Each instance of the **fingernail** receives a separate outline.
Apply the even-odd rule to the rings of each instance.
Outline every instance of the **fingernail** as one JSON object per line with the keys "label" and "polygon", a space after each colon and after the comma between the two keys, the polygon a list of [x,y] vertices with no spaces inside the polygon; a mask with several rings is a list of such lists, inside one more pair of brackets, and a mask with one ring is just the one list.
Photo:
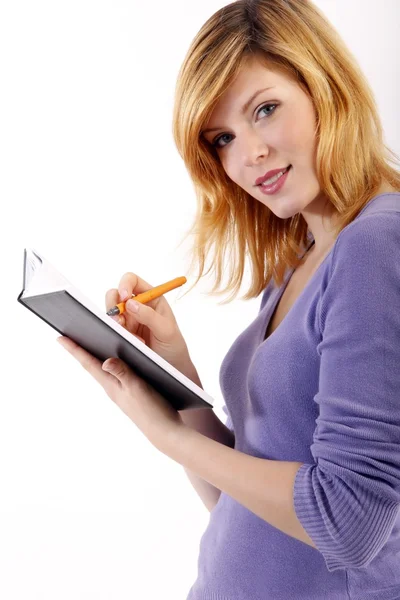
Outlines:
{"label": "fingernail", "polygon": [[131,299],[126,302],[126,306],[129,311],[135,313],[137,313],[139,309],[139,305],[140,303]]}
{"label": "fingernail", "polygon": [[128,291],[125,289],[123,289],[119,291],[119,293],[121,300],[123,300],[127,298],[128,296]]}

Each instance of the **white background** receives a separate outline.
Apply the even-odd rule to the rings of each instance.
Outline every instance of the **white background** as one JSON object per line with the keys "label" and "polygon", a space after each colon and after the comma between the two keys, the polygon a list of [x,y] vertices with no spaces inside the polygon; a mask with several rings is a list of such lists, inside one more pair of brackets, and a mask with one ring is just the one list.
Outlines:
{"label": "white background", "polygon": [[[1,310],[0,489],[0,597],[5,600],[127,600],[184,600],[197,575],[198,546],[210,516],[187,479],[182,467],[157,451],[80,366],[55,341],[58,334],[15,301],[22,287],[23,248],[33,246],[101,308],[107,288],[116,287],[123,272],[133,270],[153,285],[186,273],[190,243],[179,245],[195,214],[196,202],[193,187],[173,143],[171,130],[173,98],[176,76],[189,44],[205,20],[227,2],[175,0],[148,2],[115,0],[15,1],[0,3],[0,86]],[[315,3],[325,12],[357,57],[374,90],[385,131],[386,143],[400,154],[399,85],[400,51],[400,0],[320,0]],[[205,296],[212,283],[205,281],[181,300],[177,291],[168,295],[207,393],[214,397],[217,415],[225,420],[218,380],[220,362],[233,341],[258,312],[259,299],[219,307],[217,297]]]}

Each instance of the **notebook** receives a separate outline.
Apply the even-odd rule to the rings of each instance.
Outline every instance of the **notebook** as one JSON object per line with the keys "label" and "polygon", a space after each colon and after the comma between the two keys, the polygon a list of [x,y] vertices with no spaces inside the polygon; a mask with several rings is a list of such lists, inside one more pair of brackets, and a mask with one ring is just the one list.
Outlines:
{"label": "notebook", "polygon": [[177,410],[204,408],[213,408],[214,400],[205,391],[180,372],[114,320],[90,301],[41,255],[33,249],[27,247],[24,251],[23,282],[23,289],[16,300],[59,333],[68,337],[102,361],[112,357],[118,357],[128,364],[131,369],[153,387]]}

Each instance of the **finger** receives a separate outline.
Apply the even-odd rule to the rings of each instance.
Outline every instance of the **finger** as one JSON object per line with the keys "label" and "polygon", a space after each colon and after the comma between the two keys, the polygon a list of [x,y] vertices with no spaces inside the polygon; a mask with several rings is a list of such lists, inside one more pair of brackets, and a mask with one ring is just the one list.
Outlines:
{"label": "finger", "polygon": [[[122,326],[126,328],[125,325],[125,314],[127,313],[124,313],[124,315],[121,315],[112,317],[113,319],[118,321]],[[138,335],[132,331],[129,331],[132,335],[138,339],[146,345],[146,342],[144,338]]]}
{"label": "finger", "polygon": [[[115,307],[121,300],[118,289],[114,288],[108,290],[105,295],[106,312],[111,309]],[[132,318],[132,316],[129,317],[129,323],[126,319],[126,313],[118,315],[111,316],[117,323],[131,331],[135,327],[137,327],[137,321]]]}
{"label": "finger", "polygon": [[[117,315],[110,317],[114,320],[119,323],[122,327],[126,328],[126,320],[125,315],[127,315],[127,313],[125,313],[121,315]],[[136,337],[138,339],[145,344],[146,344],[145,340],[143,338],[132,331],[129,332]],[[137,323],[137,320],[135,320],[135,323]]]}
{"label": "finger", "polygon": [[69,338],[65,336],[57,337],[57,342],[67,350],[81,365],[89,373],[104,387],[108,386],[112,380],[111,375],[102,369],[102,361],[99,360]]}
{"label": "finger", "polygon": [[118,303],[120,302],[120,298],[119,296],[118,289],[114,288],[113,289],[109,289],[106,293],[105,297],[106,311],[107,311],[114,307]]}
{"label": "finger", "polygon": [[117,315],[111,316],[112,319],[121,325],[121,326],[126,327],[126,323],[125,314],[121,314],[123,315]]}
{"label": "finger", "polygon": [[134,336],[146,345],[146,343],[144,339],[144,338],[141,337],[141,336],[134,334],[133,334]]}
{"label": "finger", "polygon": [[[114,307],[121,301],[118,289],[114,288],[110,289],[106,292],[105,298],[106,310],[107,311]],[[110,317],[122,326],[126,328],[127,326],[126,319],[123,313],[119,315],[115,315]]]}
{"label": "finger", "polygon": [[173,323],[161,315],[147,304],[144,304],[131,300],[126,303],[126,310],[128,315],[133,315],[138,323],[142,324],[148,327],[156,338],[163,342],[167,342],[174,336],[175,327]]}
{"label": "finger", "polygon": [[[122,314],[124,315],[118,315],[110,317],[117,322],[122,326],[125,328],[126,328],[126,324],[125,315],[126,313]],[[135,337],[141,341],[145,344],[146,344],[144,338],[143,338],[132,331],[128,331]]]}
{"label": "finger", "polygon": [[120,359],[116,358],[109,358],[103,363],[102,368],[105,373],[111,374],[114,378],[118,380],[122,387],[127,388],[132,388],[133,385],[140,385],[140,381],[138,377],[132,371],[125,362]]}
{"label": "finger", "polygon": [[[132,297],[132,295],[138,295],[138,294],[149,290],[153,288],[153,286],[141,278],[137,275],[131,272],[126,272],[122,277],[119,284],[118,289],[119,295],[122,301]],[[156,306],[159,298],[150,301],[148,304],[152,306]]]}

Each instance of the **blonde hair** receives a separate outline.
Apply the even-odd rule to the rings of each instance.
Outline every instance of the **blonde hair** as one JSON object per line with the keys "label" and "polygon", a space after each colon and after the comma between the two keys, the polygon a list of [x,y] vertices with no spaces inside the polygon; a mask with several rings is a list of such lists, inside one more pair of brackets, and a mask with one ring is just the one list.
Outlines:
{"label": "blonde hair", "polygon": [[[299,212],[289,219],[281,219],[227,177],[214,148],[200,135],[218,100],[231,84],[248,58],[255,56],[260,57],[268,67],[296,79],[312,100],[316,115],[316,173],[321,190],[337,210],[335,236],[353,220],[368,201],[374,197],[384,181],[400,191],[400,173],[388,163],[398,164],[399,158],[383,143],[383,132],[373,94],[362,71],[335,29],[310,0],[238,0],[219,10],[207,20],[193,40],[179,72],[176,86],[173,119],[173,134],[176,146],[193,182],[197,199],[197,215],[187,235],[194,234],[193,255],[190,271],[196,263],[200,270],[194,285],[213,269],[216,281],[210,293],[216,295],[233,292],[223,304],[235,298],[242,282],[248,257],[252,270],[251,285],[243,299],[257,297],[273,277],[276,286],[282,284],[287,267],[296,267],[309,238],[307,223]],[[223,289],[216,292],[227,272],[228,280]],[[211,264],[205,273],[207,255],[211,255]]]}

